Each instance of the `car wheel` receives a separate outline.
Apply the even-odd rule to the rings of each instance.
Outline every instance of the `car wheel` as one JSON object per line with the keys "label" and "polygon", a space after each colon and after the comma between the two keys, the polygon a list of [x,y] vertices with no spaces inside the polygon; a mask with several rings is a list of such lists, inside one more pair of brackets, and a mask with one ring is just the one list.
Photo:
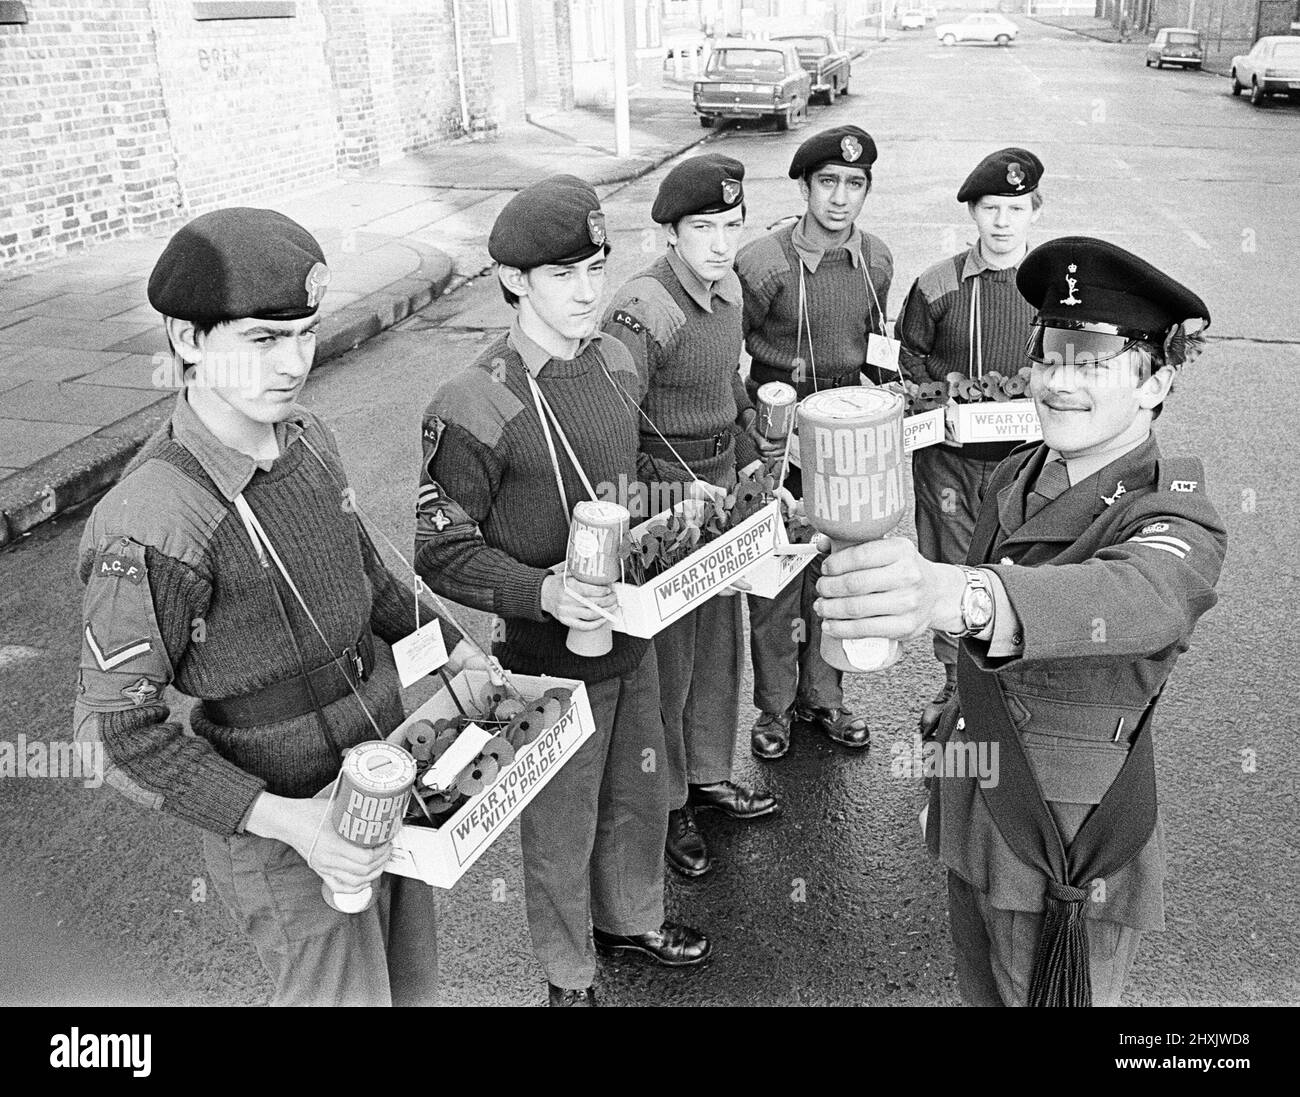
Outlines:
{"label": "car wheel", "polygon": [[942,45],[950,47],[956,44],[957,38],[952,34],[945,34],[941,40]]}
{"label": "car wheel", "polygon": [[850,86],[847,78],[839,89],[839,94],[842,96],[848,96],[850,93]]}
{"label": "car wheel", "polygon": [[1239,83],[1235,69],[1231,73],[1231,82],[1230,91],[1233,96],[1239,96],[1243,90],[1243,86]]}
{"label": "car wheel", "polygon": [[1257,78],[1252,77],[1250,96],[1250,102],[1253,106],[1260,107],[1266,106],[1267,101],[1267,95],[1258,83]]}
{"label": "car wheel", "polygon": [[1011,40],[1009,36],[1005,34],[1001,34],[996,37],[995,41],[998,46],[1005,47],[1009,45]]}
{"label": "car wheel", "polygon": [[1151,61],[1149,57],[1144,58],[1144,63],[1145,67],[1150,68],[1151,64]]}
{"label": "car wheel", "polygon": [[704,115],[699,116],[699,121],[702,128],[712,128],[714,120],[711,117]]}
{"label": "car wheel", "polygon": [[834,104],[839,92],[838,80],[832,82],[831,86],[826,93],[826,104],[829,106]]}

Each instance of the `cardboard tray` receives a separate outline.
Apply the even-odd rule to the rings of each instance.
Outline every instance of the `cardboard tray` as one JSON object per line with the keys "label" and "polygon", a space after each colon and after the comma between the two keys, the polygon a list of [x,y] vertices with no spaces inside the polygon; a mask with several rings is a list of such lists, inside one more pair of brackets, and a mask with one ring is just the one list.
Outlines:
{"label": "cardboard tray", "polygon": [[[573,701],[559,722],[519,751],[513,764],[502,769],[494,782],[445,819],[436,830],[425,825],[404,824],[393,838],[393,853],[384,871],[417,879],[436,887],[451,888],[593,733],[595,725],[585,685],[581,681],[511,673],[511,682],[527,700],[537,699],[548,689],[559,687],[573,690]],[[402,744],[406,728],[417,719],[435,720],[459,714],[446,686],[420,706],[387,738]],[[476,695],[488,682],[487,674],[468,670],[451,679],[461,699]]]}
{"label": "cardboard tray", "polygon": [[945,437],[945,408],[935,408],[928,411],[903,417],[903,448],[905,454],[915,450],[942,443]]}
{"label": "cardboard tray", "polygon": [[806,545],[792,545],[786,531],[784,521],[779,521],[777,531],[777,543],[771,555],[764,558],[752,567],[739,579],[733,583],[731,589],[765,598],[774,598],[799,574],[807,567],[814,557],[815,553],[803,551],[810,547]]}
{"label": "cardboard tray", "polygon": [[945,409],[947,439],[960,444],[1004,441],[1017,442],[1041,439],[1042,434],[1035,406],[1031,399],[1017,399],[1003,402],[989,401],[970,404],[949,403]]}
{"label": "cardboard tray", "polygon": [[[612,628],[641,637],[652,637],[729,586],[771,555],[777,544],[778,530],[784,532],[778,502],[772,501],[720,537],[699,548],[667,571],[639,586],[616,582],[613,586],[619,605]],[[666,511],[634,527],[632,533],[639,533],[653,521],[666,519],[672,511]],[[690,507],[692,500],[687,500],[677,508]]]}

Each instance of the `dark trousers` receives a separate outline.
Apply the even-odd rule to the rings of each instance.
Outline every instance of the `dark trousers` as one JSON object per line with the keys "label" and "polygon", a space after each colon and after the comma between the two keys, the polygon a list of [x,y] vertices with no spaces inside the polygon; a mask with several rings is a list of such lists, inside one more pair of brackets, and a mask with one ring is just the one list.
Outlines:
{"label": "dark trousers", "polygon": [[743,669],[743,615],[739,596],[716,595],[657,635],[654,642],[660,669],[660,700],[666,745],[666,768],[668,775],[668,808],[675,809],[686,803],[688,784],[710,784],[730,779],[739,711],[739,684]]}
{"label": "dark trousers", "polygon": [[[754,705],[762,712],[783,713],[799,699],[815,707],[842,708],[842,672],[828,665],[821,657],[821,619],[812,608],[817,596],[816,583],[820,577],[823,557],[819,555],[772,600],[748,595],[750,618],[750,650],[754,673]],[[802,497],[802,478],[800,469],[790,467],[784,486],[796,500]]]}
{"label": "dark trousers", "polygon": [[625,677],[587,685],[596,731],[520,814],[527,915],[534,950],[551,984],[579,990],[592,984],[597,966],[590,926],[616,934],[641,934],[663,924],[663,853],[667,830],[666,763],[655,650],[650,645],[640,665]]}
{"label": "dark trousers", "polygon": [[[1024,1006],[1027,1001],[1030,977],[1043,918],[1042,914],[994,908],[986,896],[950,870],[948,876],[950,922],[958,987],[964,1004],[976,1006]],[[1088,917],[1086,927],[1089,949],[1089,966],[1094,1006],[1117,1005],[1141,937],[1141,931],[1113,922]]]}
{"label": "dark trousers", "polygon": [[[930,561],[954,564],[965,564],[977,519],[989,481],[1000,460],[973,459],[962,455],[962,450],[942,445],[915,450],[912,455],[912,471],[915,500],[915,518],[920,554]],[[946,665],[955,666],[957,658],[957,643],[940,631],[934,631],[933,640],[936,658]]]}
{"label": "dark trousers", "polygon": [[271,1004],[278,1006],[319,1005],[436,1005],[437,965],[436,921],[433,889],[417,880],[385,874],[373,883],[375,899],[368,909],[356,915],[341,913],[327,905],[321,893],[321,879],[292,847],[277,840],[246,834],[224,837],[205,832],[203,839],[205,861],[217,892],[249,937],[275,985]]}

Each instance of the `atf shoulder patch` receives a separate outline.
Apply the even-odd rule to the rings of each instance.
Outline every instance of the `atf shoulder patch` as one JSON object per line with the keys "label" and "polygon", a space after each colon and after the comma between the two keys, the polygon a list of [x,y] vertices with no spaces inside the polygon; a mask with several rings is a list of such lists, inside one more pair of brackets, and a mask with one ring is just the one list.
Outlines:
{"label": "atf shoulder patch", "polygon": [[144,582],[145,574],[143,555],[143,547],[124,537],[105,545],[95,556],[88,580],[98,579],[125,580],[137,584]]}

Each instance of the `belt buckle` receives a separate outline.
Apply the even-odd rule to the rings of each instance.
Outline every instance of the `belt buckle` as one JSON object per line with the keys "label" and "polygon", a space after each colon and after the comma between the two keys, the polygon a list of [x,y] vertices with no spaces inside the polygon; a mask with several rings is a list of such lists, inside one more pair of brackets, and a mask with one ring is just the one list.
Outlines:
{"label": "belt buckle", "polygon": [[714,437],[715,439],[714,457],[722,454],[725,450],[725,445],[726,437],[725,433],[721,433]]}
{"label": "belt buckle", "polygon": [[350,653],[352,664],[355,670],[356,679],[358,683],[365,681],[364,662],[359,648],[346,648],[343,656],[347,657]]}

